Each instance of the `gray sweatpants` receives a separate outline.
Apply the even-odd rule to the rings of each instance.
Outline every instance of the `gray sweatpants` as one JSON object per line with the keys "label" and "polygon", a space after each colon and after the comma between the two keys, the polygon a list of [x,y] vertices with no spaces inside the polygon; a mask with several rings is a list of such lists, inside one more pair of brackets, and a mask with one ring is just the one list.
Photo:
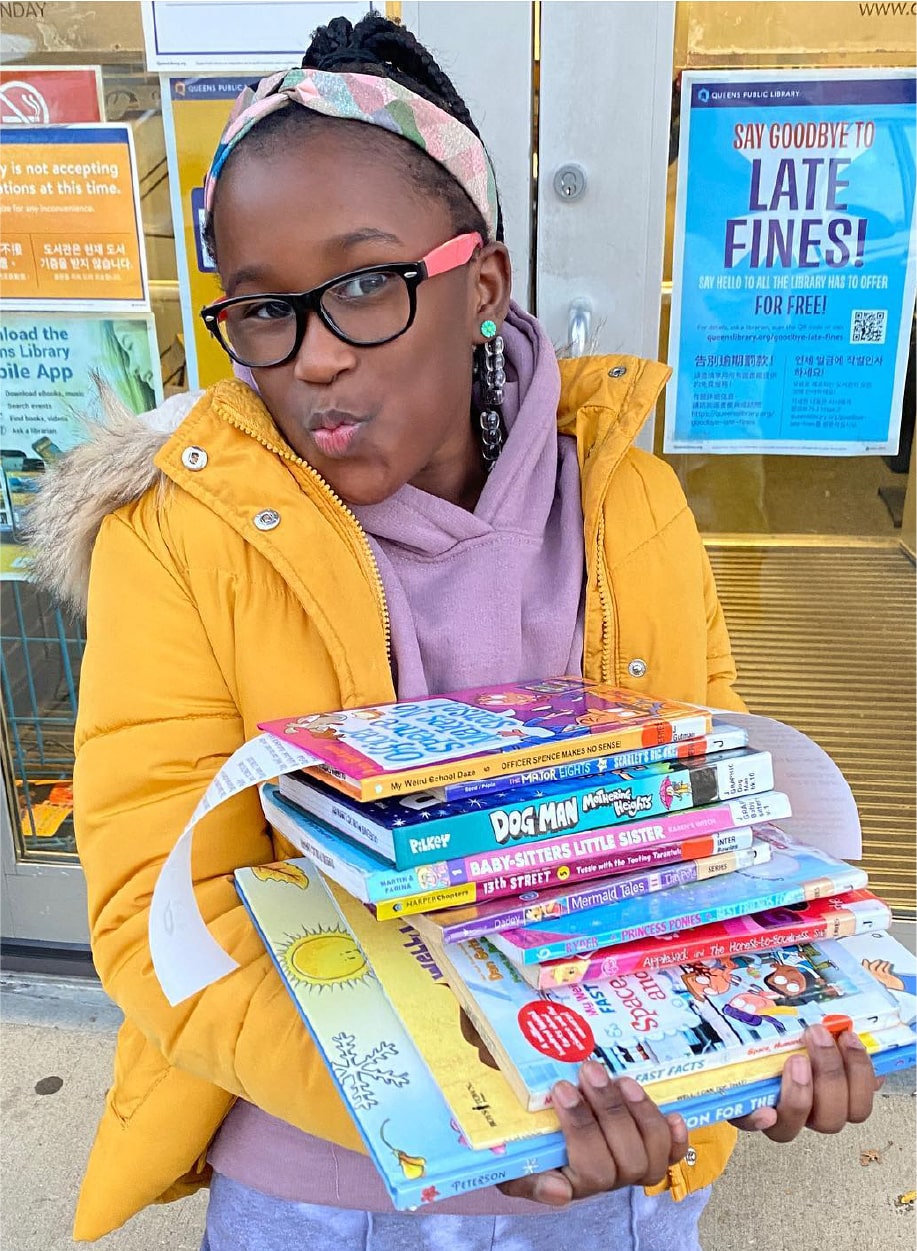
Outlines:
{"label": "gray sweatpants", "polygon": [[649,1199],[639,1187],[630,1188],[578,1203],[567,1209],[538,1216],[467,1216],[427,1214],[381,1214],[292,1202],[263,1194],[217,1173],[212,1179],[202,1251],[494,1251],[686,1251],[701,1251],[696,1228],[710,1191],[698,1191],[676,1204],[667,1193]]}

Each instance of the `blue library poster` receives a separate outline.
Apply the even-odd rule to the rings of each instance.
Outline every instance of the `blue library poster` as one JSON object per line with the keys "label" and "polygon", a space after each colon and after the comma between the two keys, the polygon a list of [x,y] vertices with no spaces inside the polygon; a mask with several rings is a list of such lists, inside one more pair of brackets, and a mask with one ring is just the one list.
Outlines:
{"label": "blue library poster", "polygon": [[915,298],[915,74],[913,70],[686,71],[682,80],[681,140],[676,201],[670,358],[675,373],[666,405],[665,452],[853,455],[896,452]]}

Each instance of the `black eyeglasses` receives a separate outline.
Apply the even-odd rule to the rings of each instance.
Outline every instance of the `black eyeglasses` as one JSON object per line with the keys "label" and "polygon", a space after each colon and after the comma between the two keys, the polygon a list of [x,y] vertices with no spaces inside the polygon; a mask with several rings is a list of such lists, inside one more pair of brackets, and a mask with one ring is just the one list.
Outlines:
{"label": "black eyeglasses", "polygon": [[382,345],[404,334],[416,318],[416,289],[422,281],[465,265],[483,241],[478,233],[465,233],[445,242],[416,262],[402,262],[361,268],[334,278],[304,293],[266,293],[225,298],[203,308],[200,315],[208,329],[232,359],[244,367],[263,368],[286,364],[298,354],[304,337],[309,313],[313,311],[336,337],[351,345],[363,347]]}

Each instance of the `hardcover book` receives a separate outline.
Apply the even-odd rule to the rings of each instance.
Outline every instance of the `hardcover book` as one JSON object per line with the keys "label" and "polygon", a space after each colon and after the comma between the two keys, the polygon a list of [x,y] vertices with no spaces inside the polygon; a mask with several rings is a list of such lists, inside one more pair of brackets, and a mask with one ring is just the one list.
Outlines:
{"label": "hardcover book", "polygon": [[579,761],[504,776],[448,785],[440,790],[444,801],[451,801],[476,797],[519,787],[538,786],[601,776],[608,772],[661,762],[693,758],[719,752],[740,749],[748,744],[748,733],[744,729],[724,723],[714,716],[712,731],[708,734],[698,738],[674,741],[666,744],[607,755],[600,755]]}
{"label": "hardcover book", "polygon": [[867,875],[862,869],[838,860],[819,849],[789,840],[777,827],[756,827],[760,839],[770,845],[772,855],[728,876],[676,887],[643,897],[594,908],[578,915],[574,926],[567,917],[553,918],[492,935],[494,942],[517,964],[534,964],[572,954],[581,954],[641,938],[684,930],[742,915],[843,893],[866,886]]}
{"label": "hardcover book", "polygon": [[[565,1162],[562,1139],[551,1111],[526,1113],[499,1072],[484,1064],[458,1024],[458,1006],[427,949],[402,921],[378,924],[341,891],[334,900],[309,861],[303,859],[237,871],[238,888],[284,983],[326,1058],[397,1206],[413,1206]],[[426,1048],[438,1083],[454,1062],[474,1088],[484,1080],[483,1104],[498,1093],[508,1124],[540,1131],[518,1141],[471,1151],[457,1115],[430,1094],[421,1069],[416,1071],[398,1017],[378,978],[404,1002],[414,994],[428,1005],[432,998],[443,1027],[442,1050],[431,1042]],[[775,1101],[780,1081],[774,1064],[786,1055],[677,1079],[649,1091],[666,1110],[679,1110],[692,1128]],[[913,1062],[913,1033],[900,1029],[861,1035],[880,1074]],[[476,1092],[472,1088],[462,1100],[472,1128],[494,1141],[486,1108],[472,1107]],[[413,1011],[414,1037],[430,1032],[430,1017]],[[449,1050],[450,1025],[452,1038],[462,1035],[455,1049]],[[356,921],[359,943],[348,921]],[[383,936],[399,934],[397,943]]]}
{"label": "hardcover book", "polygon": [[585,759],[594,756],[695,738],[711,732],[710,712],[571,676],[534,682],[475,688],[449,695],[265,722],[259,728],[295,743],[321,760],[327,779],[359,800],[367,800]]}
{"label": "hardcover book", "polygon": [[[734,1120],[764,1107],[775,1107],[780,1097],[782,1068],[790,1053],[748,1061],[743,1067],[749,1077],[751,1069],[761,1066],[762,1071],[770,1068],[774,1060],[779,1061],[779,1071],[770,1076],[693,1096],[663,1106],[666,1113],[679,1112],[683,1117],[689,1130],[699,1129],[721,1121]],[[858,1036],[869,1054],[876,1076],[883,1076],[913,1068],[915,1063],[915,1043],[917,1036],[912,1028],[900,1024],[872,1035],[862,1033]]]}
{"label": "hardcover book", "polygon": [[840,940],[841,945],[848,953],[861,962],[862,967],[893,995],[897,1003],[901,1020],[912,1027],[917,1026],[917,956],[886,932],[871,932],[860,932]]}
{"label": "hardcover book", "polygon": [[538,989],[661,968],[668,965],[740,955],[776,947],[884,930],[891,922],[891,912],[885,903],[865,888],[843,894],[771,908],[690,929],[602,948],[587,955],[570,957],[519,967],[526,982]]}
{"label": "hardcover book", "polygon": [[553,1133],[509,1142],[496,1151],[475,1151],[468,1147],[450,1109],[321,878],[305,861],[236,870],[236,886],[338,1089],[382,1177],[395,1207],[404,1210],[561,1165],[566,1161],[562,1136]]}
{"label": "hardcover book", "polygon": [[547,918],[574,917],[589,909],[642,896],[681,885],[727,874],[751,865],[771,853],[768,843],[760,842],[756,846],[743,850],[675,864],[665,868],[634,873],[542,891],[528,891],[514,898],[493,900],[479,904],[430,913],[417,918],[415,923],[422,933],[433,932],[442,942],[452,943],[534,923]]}
{"label": "hardcover book", "polygon": [[[380,923],[342,890],[331,888],[338,907],[448,1103],[465,1138],[473,1149],[492,1149],[511,1139],[559,1131],[557,1120],[550,1108],[535,1113],[526,1110],[487,1053],[481,1054],[460,1007],[430,949],[407,920]],[[708,1115],[707,1100],[752,1083],[779,1076],[790,1052],[772,1054],[647,1085],[647,1094],[661,1106],[689,1104],[693,1117],[702,1101]],[[913,1049],[913,1037],[902,1026],[876,1034],[862,1033],[861,1040],[870,1054],[910,1041]]]}
{"label": "hardcover book", "polygon": [[695,760],[652,764],[606,774],[600,779],[588,778],[538,785],[445,803],[439,791],[423,791],[362,804],[300,771],[280,776],[279,789],[284,798],[403,868],[448,856],[485,854],[512,845],[541,841],[565,833],[582,833],[727,800],[769,792],[774,780],[771,753],[744,748],[734,752],[718,753]]}
{"label": "hardcover book", "polygon": [[[699,813],[680,814],[628,827],[629,846],[610,851],[605,834],[559,838],[507,849],[497,855],[464,857],[398,870],[387,861],[283,800],[275,786],[261,787],[261,804],[268,820],[297,850],[317,863],[325,874],[359,899],[375,908],[378,917],[406,915],[593,879],[645,867],[658,869],[665,865],[749,848],[754,840],[750,827],[731,829],[725,823],[719,831],[689,836],[684,827]],[[728,822],[732,814],[726,811],[715,819]],[[704,824],[712,824],[707,808]]]}
{"label": "hardcover book", "polygon": [[577,1067],[585,1058],[599,1059],[614,1076],[626,1074],[646,1085],[797,1047],[807,1024],[821,1023],[836,1031],[852,1028],[861,1033],[874,1033],[900,1023],[896,1001],[836,941],[802,945],[718,961],[704,961],[540,992],[533,991],[499,949],[483,938],[453,945],[428,944],[451,986],[512,1088],[531,1111],[547,1107],[552,1086],[561,1078],[574,1080]]}

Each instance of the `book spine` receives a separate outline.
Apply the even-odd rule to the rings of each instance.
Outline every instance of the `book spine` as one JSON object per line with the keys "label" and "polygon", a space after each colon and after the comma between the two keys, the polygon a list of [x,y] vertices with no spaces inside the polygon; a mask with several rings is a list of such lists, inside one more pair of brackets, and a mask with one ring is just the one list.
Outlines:
{"label": "book spine", "polygon": [[349,805],[339,801],[332,794],[317,789],[294,774],[282,776],[280,780],[280,791],[282,796],[310,815],[319,819],[353,840],[391,861],[396,861],[396,846],[392,832],[380,823],[372,820]]}
{"label": "book spine", "polygon": [[[619,872],[634,868],[637,849],[720,834],[760,822],[780,820],[790,815],[789,799],[782,792],[770,791],[703,807],[658,816],[650,821],[630,822],[548,838],[537,836],[487,850],[445,857],[447,835],[422,835],[414,839],[416,846],[403,851],[392,867],[393,877],[427,865],[447,866],[451,881],[485,881],[507,875],[517,869],[537,869],[552,865],[580,863],[621,854],[620,868],[608,867],[601,872]],[[391,862],[394,849],[379,847],[378,828],[373,833],[353,827],[354,813],[323,794],[320,799],[327,800],[326,816],[304,811],[299,788],[287,783],[281,796],[301,810],[306,820],[311,814],[337,827],[350,838]],[[320,794],[309,787],[301,788],[311,796]],[[347,814],[347,826],[336,814]],[[528,885],[503,893],[518,893]]]}
{"label": "book spine", "polygon": [[711,732],[712,718],[708,712],[678,714],[650,723],[638,723],[615,731],[578,735],[537,746],[457,759],[422,767],[349,780],[353,788],[347,791],[363,802],[423,790],[440,789],[451,784],[485,778],[500,778],[514,773],[590,759],[599,754],[611,754],[702,737]]}
{"label": "book spine", "polygon": [[536,922],[546,916],[572,915],[590,908],[642,896],[737,870],[755,862],[755,851],[749,849],[675,864],[667,868],[605,880],[595,885],[584,885],[542,902],[536,899],[496,907],[486,915],[450,925],[445,923],[440,927],[444,942],[453,943],[490,934],[503,929],[519,927]]}
{"label": "book spine", "polygon": [[[530,848],[542,853],[542,863],[583,861],[593,857],[612,854],[652,845],[685,840],[785,818],[791,814],[789,798],[781,792],[771,791],[707,806],[609,826],[599,816],[593,828],[576,830],[551,838],[512,839],[508,844],[494,846],[486,850],[464,852],[471,877],[495,876],[490,867],[509,861],[513,856]],[[436,856],[429,854],[426,859],[433,860]]]}
{"label": "book spine", "polygon": [[[423,913],[458,905],[496,903],[502,898],[568,886],[573,881],[582,883],[640,869],[657,870],[686,861],[713,859],[750,848],[754,838],[754,831],[749,827],[711,836],[575,862],[568,862],[470,881],[441,891],[443,903],[432,903],[430,893],[392,895],[376,902],[374,897],[381,893],[371,882],[366,890],[380,920],[400,915]],[[465,861],[459,860],[432,867],[439,873],[452,874],[457,882],[465,876]]]}
{"label": "book spine", "polygon": [[[660,1103],[661,1110],[667,1114],[676,1112],[682,1115],[690,1132],[723,1121],[736,1119],[764,1107],[774,1107],[779,1100],[781,1088],[781,1074],[769,1078],[765,1078],[698,1096],[687,1096],[682,1099]],[[915,1048],[913,1044],[879,1050],[869,1056],[877,1076],[884,1076],[912,1067],[915,1062]]]}
{"label": "book spine", "polygon": [[399,1177],[392,1185],[391,1193],[394,1206],[401,1211],[422,1208],[435,1213],[437,1200],[457,1197],[478,1189],[495,1186],[520,1177],[559,1168],[567,1162],[566,1143],[561,1133],[553,1133],[508,1143],[504,1151],[480,1150],[467,1152],[467,1164],[444,1175],[436,1171],[435,1161],[430,1161],[422,1178]]}
{"label": "book spine", "polygon": [[504,776],[448,785],[444,789],[444,798],[448,802],[514,789],[518,787],[554,784],[566,781],[576,781],[620,770],[679,759],[688,759],[726,750],[735,750],[745,746],[748,740],[747,732],[736,727],[724,726],[718,731],[702,737],[602,756],[569,765],[560,765]]}
{"label": "book spine", "polygon": [[[747,913],[751,910],[758,911],[801,903],[814,897],[811,893],[812,883],[789,887],[755,898],[752,905],[747,899],[706,908],[637,926],[611,928],[594,938],[547,939],[541,946],[521,948],[512,943],[512,934],[494,934],[492,938],[517,966],[523,963],[532,964],[581,953],[591,953],[600,948],[719,922]],[[851,884],[833,879],[821,879],[818,889],[824,886],[823,894],[840,894],[855,887]],[[830,880],[831,890],[826,888]]]}
{"label": "book spine", "polygon": [[[715,834],[758,823],[780,820],[792,815],[788,797],[781,792],[770,791],[696,808],[689,808],[639,821],[624,821],[615,825],[606,825],[607,817],[599,811],[587,814],[589,826],[551,837],[541,834],[510,839],[501,844],[490,833],[491,847],[481,849],[481,838],[458,833],[453,823],[448,833],[427,833],[431,827],[410,827],[418,832],[408,836],[403,829],[395,829],[394,868],[403,872],[420,866],[462,860],[467,867],[466,881],[499,876],[500,870],[491,868],[518,858],[518,853],[533,848],[532,864],[579,861],[641,847]],[[349,836],[391,861],[393,855],[361,834],[351,825],[342,828]],[[333,810],[341,807],[331,799],[325,820],[336,826],[337,820]],[[300,806],[300,799],[289,792],[284,796]],[[465,850],[456,845],[460,838]]]}
{"label": "book spine", "polygon": [[[429,821],[391,827],[395,864],[400,868],[444,857],[467,856],[535,842],[568,832],[579,834],[601,829],[613,840],[615,829],[633,821],[678,814],[717,800],[728,802],[751,802],[759,791],[766,793],[773,780],[770,752],[761,752],[707,766],[699,765],[638,773],[631,777],[613,775],[596,783],[567,790],[563,787],[539,799],[528,797],[491,806],[475,811],[437,817],[428,812]],[[387,856],[382,840],[388,828],[318,793],[304,800],[313,813]]]}
{"label": "book spine", "polygon": [[520,971],[528,984],[539,990],[549,990],[559,986],[642,972],[652,972],[668,966],[766,951],[784,946],[842,937],[884,928],[891,922],[891,912],[885,904],[876,898],[874,908],[858,904],[855,911],[844,907],[840,901],[837,907],[816,920],[803,923],[791,922],[761,929],[760,933],[730,936],[721,930],[711,935],[692,938],[690,932],[679,934],[677,942],[656,938],[647,938],[638,948],[626,952],[612,946],[600,949],[588,957],[520,967]]}

